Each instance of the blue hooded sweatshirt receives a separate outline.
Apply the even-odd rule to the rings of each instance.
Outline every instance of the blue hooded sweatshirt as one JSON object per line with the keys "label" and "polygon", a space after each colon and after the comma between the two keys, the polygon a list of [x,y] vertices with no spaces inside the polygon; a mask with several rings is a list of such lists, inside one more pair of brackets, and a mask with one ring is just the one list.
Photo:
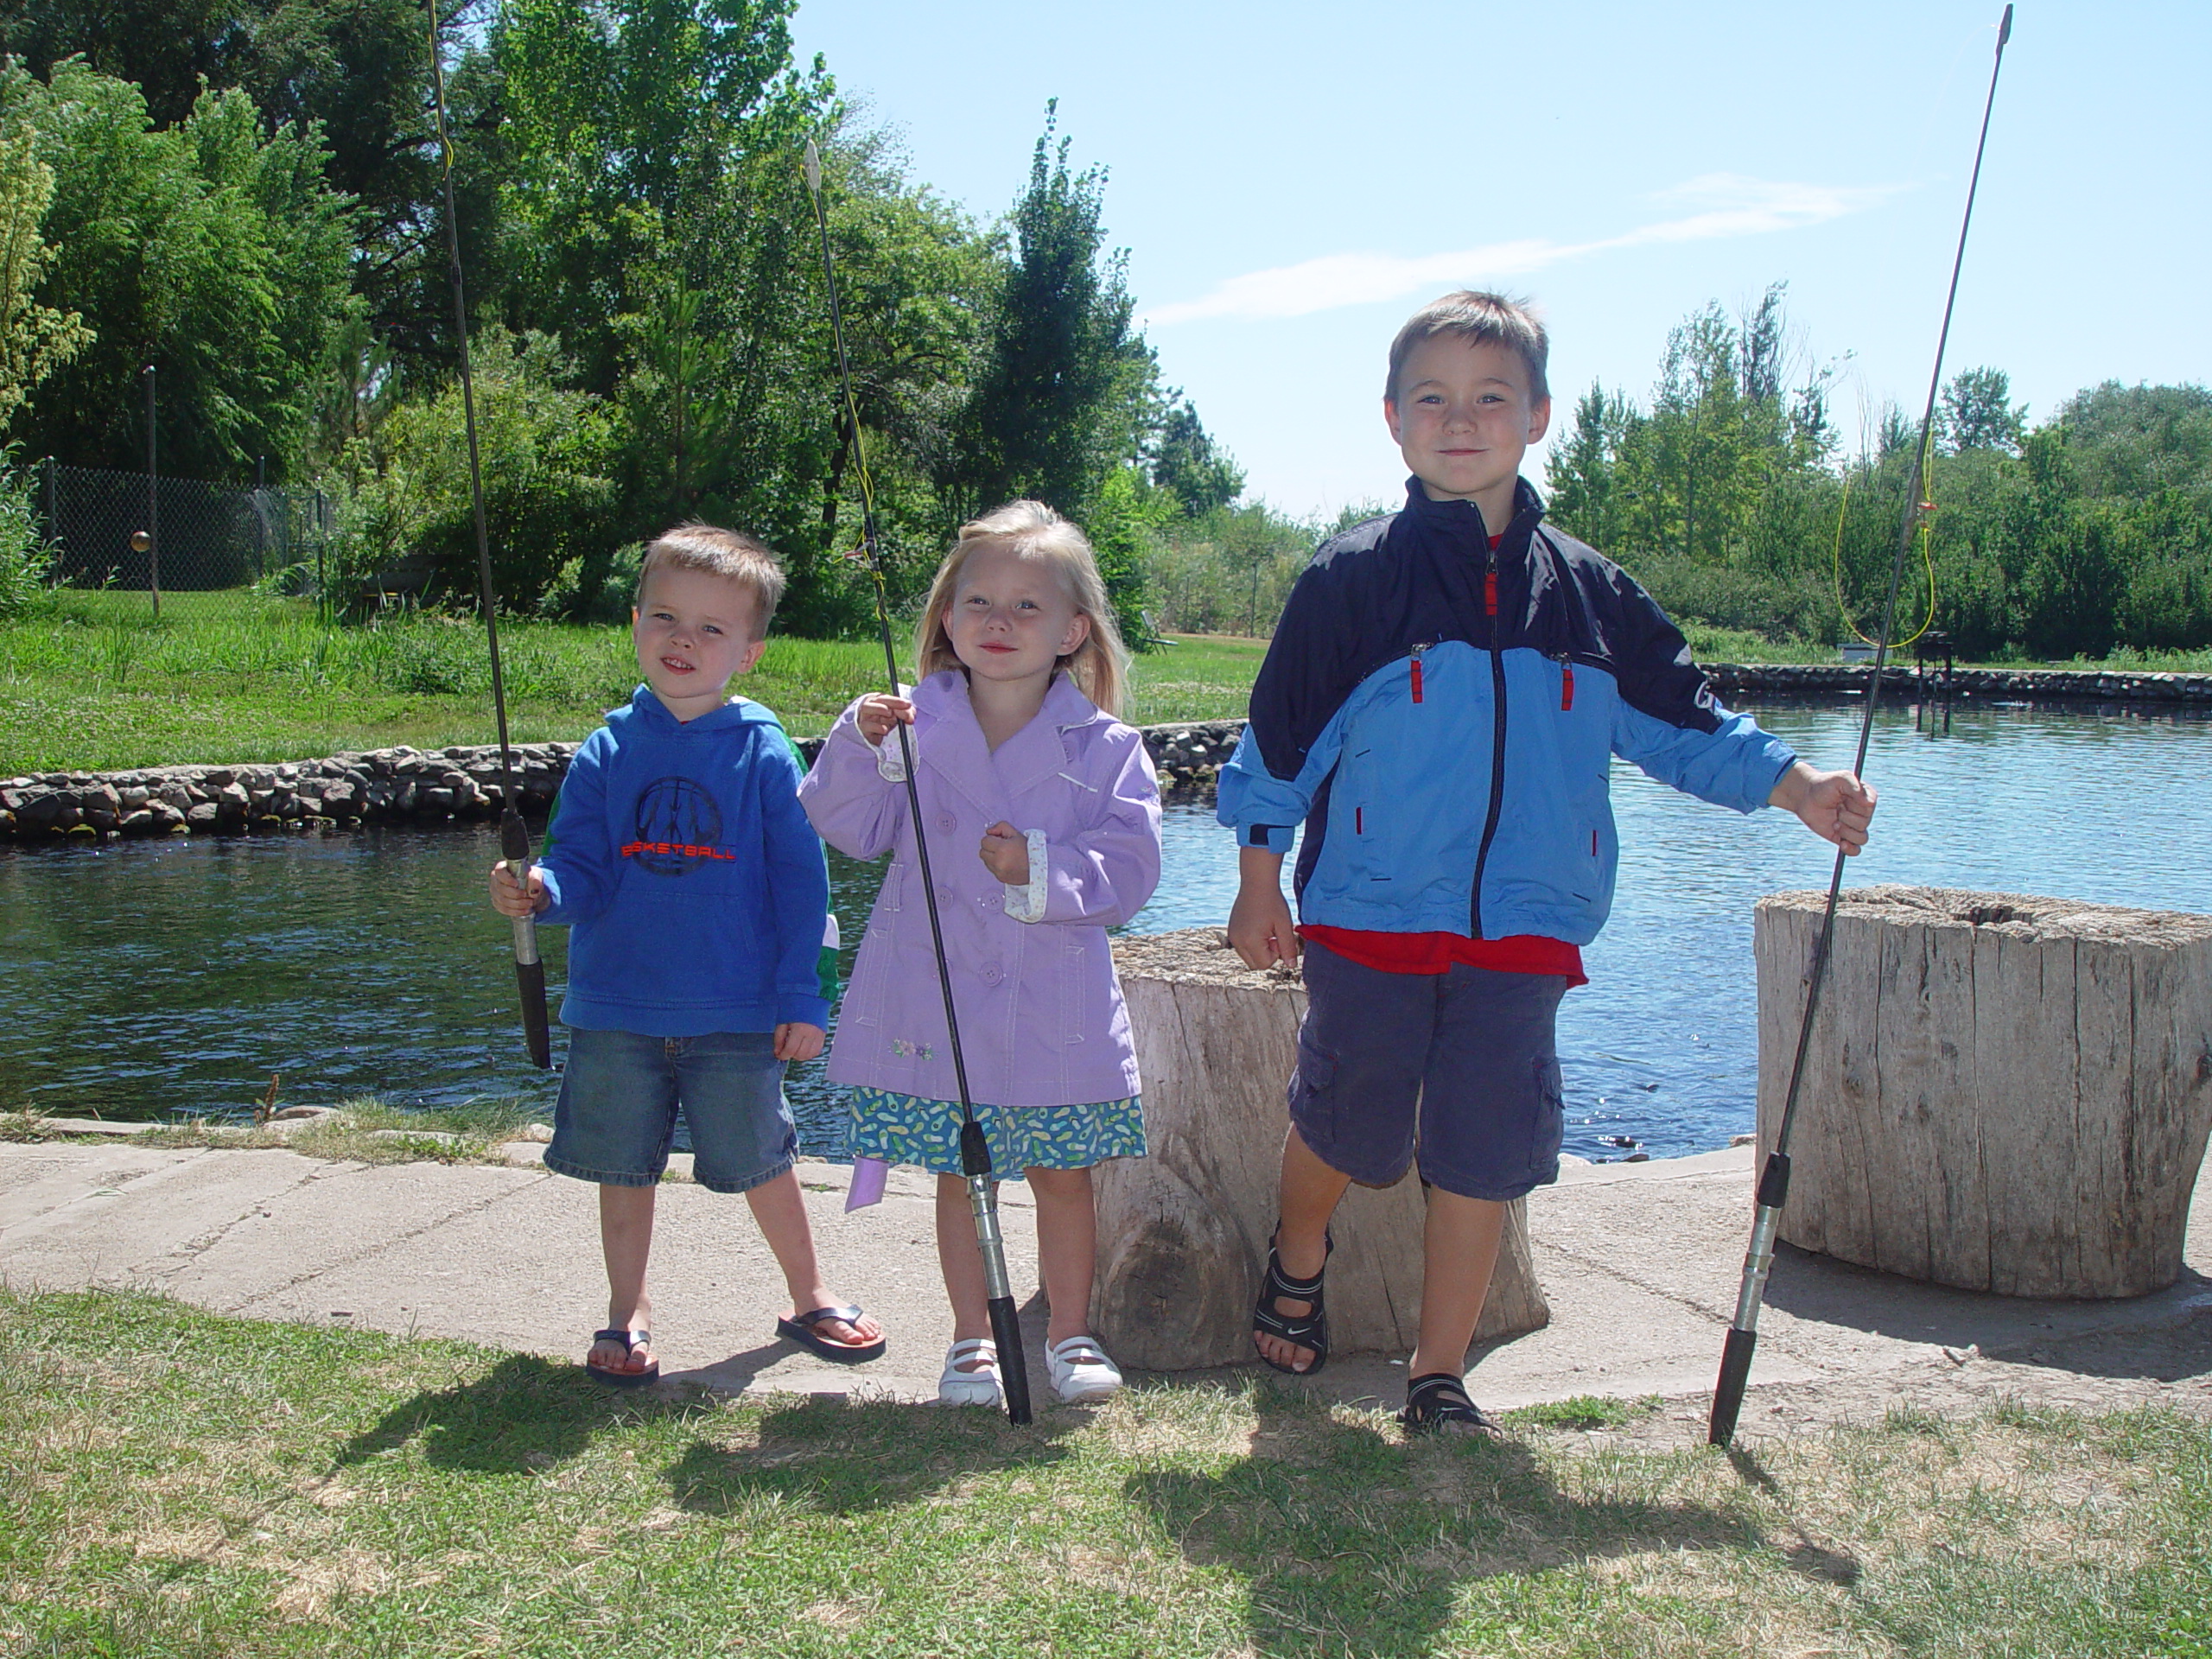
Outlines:
{"label": "blue hooded sweatshirt", "polygon": [[773,713],[742,698],[687,722],[677,721],[646,685],[580,747],[562,786],[540,869],[552,905],[541,919],[571,925],[568,987],[560,1017],[568,1026],[676,1038],[719,1032],[764,1032],[793,1020],[827,1027],[829,1003],[817,970],[830,903],[825,855],[796,797],[803,768]]}

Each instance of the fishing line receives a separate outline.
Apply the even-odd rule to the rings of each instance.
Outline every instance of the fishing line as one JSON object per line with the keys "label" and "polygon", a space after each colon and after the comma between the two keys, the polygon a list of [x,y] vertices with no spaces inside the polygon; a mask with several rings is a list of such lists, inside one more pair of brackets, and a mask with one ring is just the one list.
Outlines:
{"label": "fishing line", "polygon": [[[494,586],[483,495],[460,242],[452,178],[452,149],[448,128],[436,0],[426,0],[429,32],[429,53],[464,416],[480,588],[480,601],[486,626],[501,769],[501,849],[507,868],[527,893],[531,858],[531,837],[521,814],[505,708]],[[512,918],[513,957],[527,1049],[533,1065],[550,1069],[550,1034],[543,966],[539,955],[534,916]]]}
{"label": "fishing line", "polygon": [[[974,1111],[958,1029],[952,982],[923,821],[915,753],[907,722],[893,721],[904,767],[904,779],[943,1000],[962,1120],[960,1151],[984,1268],[988,1304],[1008,1417],[1016,1425],[1032,1420],[1023,1339],[1004,1255],[988,1142]],[[871,478],[866,460],[861,421],[848,357],[824,201],[818,148],[810,139],[802,166],[821,238],[823,264],[846,421],[861,498],[865,558],[873,582],[891,696],[900,696],[892,632],[883,558],[875,522]]]}
{"label": "fishing line", "polygon": [[[1809,969],[1807,996],[1781,1119],[1758,1184],[1754,1222],[1735,1315],[1726,1338],[1709,1422],[1709,1443],[1726,1446],[1733,1437],[1756,1346],[1758,1318],[1772,1264],[1776,1233],[1790,1180],[1789,1144],[1800,1098],[1809,1042],[1824,984],[1847,853],[1838,846],[1822,924]],[[1903,577],[1915,528],[1922,518],[1923,470],[1927,461],[1944,357],[2005,48],[2009,40],[2014,8],[2008,3],[1999,25],[1995,54],[1917,445],[1883,615],[1853,772],[1862,779]]]}

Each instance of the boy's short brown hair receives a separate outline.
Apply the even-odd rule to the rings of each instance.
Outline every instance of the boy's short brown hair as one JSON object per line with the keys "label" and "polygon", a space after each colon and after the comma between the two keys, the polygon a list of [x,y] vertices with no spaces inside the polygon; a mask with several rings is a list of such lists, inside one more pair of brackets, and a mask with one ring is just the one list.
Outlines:
{"label": "boy's short brown hair", "polygon": [[695,521],[670,529],[647,544],[639,568],[637,589],[640,596],[652,571],[664,568],[699,571],[736,582],[748,590],[755,600],[759,638],[763,636],[786,588],[786,576],[775,555],[761,543],[739,532]]}
{"label": "boy's short brown hair", "polygon": [[1385,399],[1396,403],[1398,379],[1407,358],[1422,341],[1440,334],[1503,345],[1519,355],[1529,371],[1531,397],[1539,402],[1549,399],[1547,373],[1548,340],[1543,326],[1527,302],[1490,291],[1460,290],[1445,296],[1420,308],[1401,328],[1390,346]]}

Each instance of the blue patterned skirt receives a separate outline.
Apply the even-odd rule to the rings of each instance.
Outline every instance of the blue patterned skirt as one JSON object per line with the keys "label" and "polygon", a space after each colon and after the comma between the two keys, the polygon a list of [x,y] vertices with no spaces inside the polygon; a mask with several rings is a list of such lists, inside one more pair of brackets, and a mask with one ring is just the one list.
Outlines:
{"label": "blue patterned skirt", "polygon": [[[1081,1169],[1113,1158],[1144,1156],[1147,1150],[1140,1096],[1108,1102],[1022,1109],[975,1103],[974,1110],[989,1144],[995,1173],[1001,1179],[1018,1179],[1026,1168]],[[961,1173],[958,1142],[961,1118],[958,1103],[857,1086],[852,1090],[849,1154],[942,1173]]]}

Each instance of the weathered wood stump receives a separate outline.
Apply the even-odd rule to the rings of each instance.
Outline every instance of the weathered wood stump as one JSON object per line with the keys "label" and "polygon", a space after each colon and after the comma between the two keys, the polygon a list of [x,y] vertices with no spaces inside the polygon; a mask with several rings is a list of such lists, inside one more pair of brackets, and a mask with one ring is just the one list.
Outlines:
{"label": "weathered wood stump", "polygon": [[[1306,995],[1295,973],[1247,970],[1215,928],[1117,939],[1116,952],[1141,1071],[1150,1156],[1105,1164],[1097,1174],[1098,1264],[1092,1319],[1105,1345],[1125,1364],[1169,1371],[1252,1359],[1250,1318],[1275,1217],[1281,1150],[1287,1122],[1286,1095]],[[1412,1173],[1388,1190],[1353,1186],[1335,1216],[1327,1295],[1332,1352],[1408,1352],[1417,1336],[1422,1268],[1423,1190]],[[1530,1262],[1523,1205],[1513,1204],[1478,1339],[1493,1339],[1540,1328],[1549,1318]]]}
{"label": "weathered wood stump", "polygon": [[[1791,1244],[1916,1279],[2013,1295],[2110,1298],[2141,1295],[2172,1284],[2181,1269],[2188,1209],[2212,1122],[2212,917],[2137,910],[2020,895],[1884,886],[1844,893],[1792,1138],[1793,1181],[1780,1232]],[[1759,1036],[1758,1127],[1763,1155],[1779,1125],[1826,894],[1786,892],[1760,900],[1755,919]]]}

